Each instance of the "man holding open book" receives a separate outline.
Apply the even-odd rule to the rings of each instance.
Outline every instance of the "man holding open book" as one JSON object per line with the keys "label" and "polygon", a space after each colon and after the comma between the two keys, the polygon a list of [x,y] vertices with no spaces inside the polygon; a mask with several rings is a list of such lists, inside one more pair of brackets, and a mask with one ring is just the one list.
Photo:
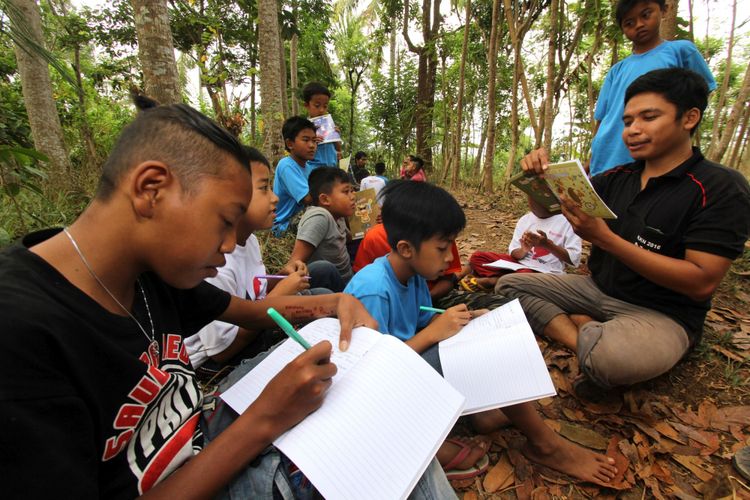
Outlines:
{"label": "man holding open book", "polygon": [[[561,199],[562,210],[577,234],[593,244],[589,265],[592,275],[508,275],[500,280],[495,291],[520,300],[534,331],[561,343],[577,353],[583,376],[575,385],[580,396],[594,389],[629,385],[656,377],[670,370],[699,340],[712,295],[735,258],[741,254],[750,231],[750,186],[739,172],[705,160],[699,150],[691,147],[691,138],[700,121],[707,102],[708,89],[702,76],[688,70],[674,68],[652,71],[636,79],[626,91],[623,140],[636,161],[591,178],[595,190],[618,218],[606,220],[586,214],[579,204],[564,195]],[[521,161],[523,170],[543,175],[549,160],[544,149],[532,152]]]}

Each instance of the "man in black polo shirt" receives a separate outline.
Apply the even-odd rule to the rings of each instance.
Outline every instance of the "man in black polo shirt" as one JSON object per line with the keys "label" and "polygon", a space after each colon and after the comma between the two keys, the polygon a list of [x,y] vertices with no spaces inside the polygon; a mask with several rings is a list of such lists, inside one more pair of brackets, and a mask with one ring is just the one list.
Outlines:
{"label": "man in black polo shirt", "polygon": [[[623,139],[635,161],[594,177],[591,181],[600,196],[619,218],[606,221],[585,215],[571,199],[562,199],[563,212],[578,235],[592,243],[589,275],[508,274],[499,281],[495,291],[520,300],[535,332],[556,340],[577,353],[583,376],[578,385],[611,388],[651,379],[671,369],[699,339],[711,296],[734,260],[741,254],[750,229],[750,186],[739,172],[705,160],[699,150],[691,147],[691,137],[699,123],[707,103],[708,91],[704,78],[688,70],[675,68],[652,71],[636,79],[626,90]],[[546,151],[537,149],[521,161],[522,169],[542,175],[548,162]]]}

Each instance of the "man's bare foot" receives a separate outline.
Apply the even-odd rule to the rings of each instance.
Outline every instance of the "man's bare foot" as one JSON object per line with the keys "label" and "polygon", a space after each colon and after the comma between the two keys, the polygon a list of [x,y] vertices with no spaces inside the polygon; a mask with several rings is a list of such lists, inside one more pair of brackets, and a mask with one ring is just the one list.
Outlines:
{"label": "man's bare foot", "polygon": [[569,316],[570,320],[574,323],[579,330],[584,325],[589,322],[594,321],[594,320],[591,316],[584,314],[570,314]]}
{"label": "man's bare foot", "polygon": [[[436,455],[439,462],[444,468],[446,464],[450,464],[450,469],[467,469],[475,465],[486,453],[487,447],[484,441],[474,438],[462,437],[448,438],[440,447]],[[464,455],[462,459],[456,462],[456,460],[460,453]]]}
{"label": "man's bare foot", "polygon": [[547,444],[538,446],[528,441],[521,451],[529,460],[585,481],[605,484],[615,477],[617,470],[614,464],[614,459],[597,453],[577,445],[555,434],[553,439]]}
{"label": "man's bare foot", "polygon": [[478,434],[489,434],[503,427],[510,425],[511,423],[507,416],[500,409],[495,409],[474,414],[470,416],[471,425]]}

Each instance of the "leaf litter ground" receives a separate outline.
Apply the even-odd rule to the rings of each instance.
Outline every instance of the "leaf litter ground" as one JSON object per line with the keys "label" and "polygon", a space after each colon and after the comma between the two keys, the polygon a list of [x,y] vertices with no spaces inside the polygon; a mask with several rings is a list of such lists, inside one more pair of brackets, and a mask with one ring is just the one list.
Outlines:
{"label": "leaf litter ground", "polygon": [[[578,366],[572,353],[558,345],[538,339],[558,392],[558,396],[535,403],[548,425],[570,440],[615,458],[620,473],[609,487],[579,482],[545,467],[529,463],[519,451],[525,438],[512,427],[493,433],[488,472],[477,478],[452,483],[459,496],[465,500],[495,498],[616,498],[620,499],[661,498],[750,498],[750,488],[732,467],[731,458],[736,450],[750,443],[750,328],[750,246],[746,246],[745,254],[733,266],[714,297],[713,306],[708,315],[702,343],[668,374],[631,388],[605,405],[580,400],[572,393],[571,382],[578,373]],[[525,199],[513,191],[486,196],[467,189],[453,192],[467,213],[467,227],[457,242],[464,263],[475,249],[506,252],[517,219],[528,210]],[[472,435],[473,431],[462,418],[452,432],[457,435]],[[584,261],[590,249],[584,245]],[[586,272],[584,266],[576,272]]]}

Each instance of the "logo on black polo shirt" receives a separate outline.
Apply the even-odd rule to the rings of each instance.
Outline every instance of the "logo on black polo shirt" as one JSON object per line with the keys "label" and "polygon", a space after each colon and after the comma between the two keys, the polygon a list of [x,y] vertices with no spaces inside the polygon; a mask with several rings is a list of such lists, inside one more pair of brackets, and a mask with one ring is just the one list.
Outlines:
{"label": "logo on black polo shirt", "polygon": [[161,366],[155,366],[153,357],[145,353],[141,358],[149,368],[128,395],[128,401],[121,406],[113,423],[114,435],[106,440],[102,460],[106,461],[114,458],[125,449],[128,465],[137,479],[139,493],[143,493],[193,456],[193,438],[198,426],[199,414],[197,410],[202,400],[202,395],[195,381],[186,350],[179,335],[164,335],[162,344],[163,348]]}

